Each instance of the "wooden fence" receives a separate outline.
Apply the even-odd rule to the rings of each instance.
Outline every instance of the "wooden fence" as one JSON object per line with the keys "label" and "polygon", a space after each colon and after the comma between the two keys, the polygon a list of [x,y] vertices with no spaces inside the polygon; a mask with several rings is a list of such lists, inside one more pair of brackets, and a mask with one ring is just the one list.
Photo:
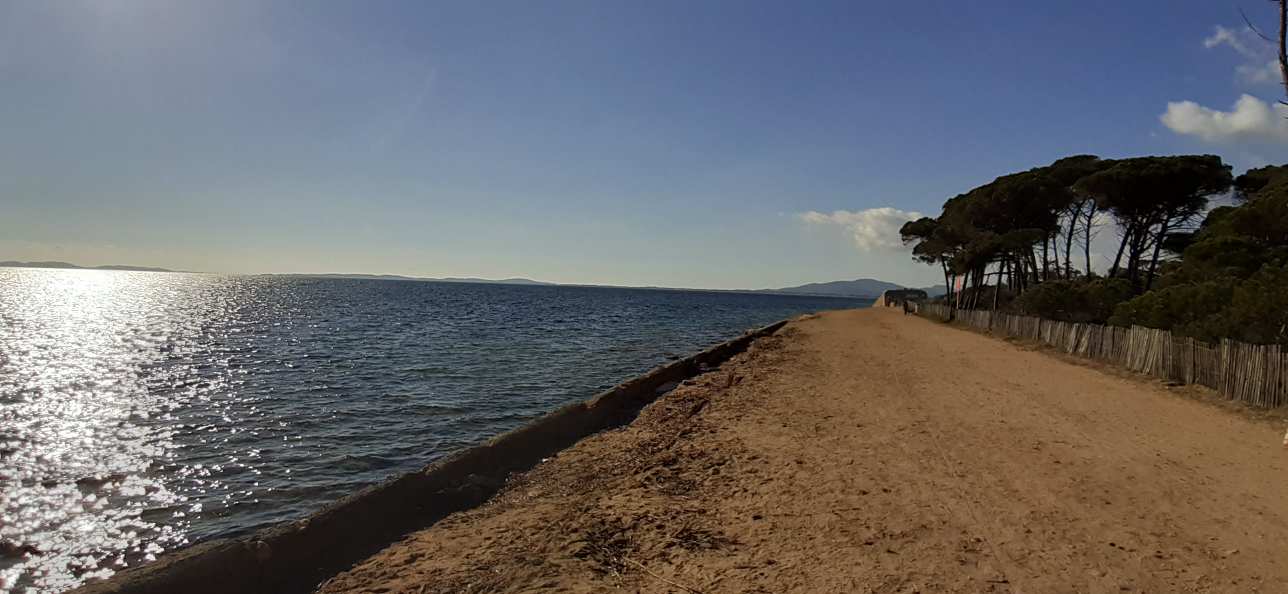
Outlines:
{"label": "wooden fence", "polygon": [[945,322],[952,316],[958,322],[977,329],[1007,336],[1038,341],[1070,354],[1110,363],[1176,383],[1202,385],[1216,390],[1227,398],[1263,408],[1274,408],[1288,403],[1288,355],[1277,345],[1256,345],[1225,339],[1218,345],[1211,345],[1191,338],[1175,337],[1166,331],[1136,326],[1129,328],[1057,321],[985,310],[952,310],[943,304],[918,304],[918,314]]}

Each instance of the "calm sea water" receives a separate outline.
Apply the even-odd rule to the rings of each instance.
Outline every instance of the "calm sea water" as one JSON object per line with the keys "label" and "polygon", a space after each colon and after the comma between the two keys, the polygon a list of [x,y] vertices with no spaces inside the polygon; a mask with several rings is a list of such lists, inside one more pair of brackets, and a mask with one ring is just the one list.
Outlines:
{"label": "calm sea water", "polygon": [[0,540],[38,547],[40,555],[0,557],[0,592],[57,592],[151,559],[171,548],[299,517],[363,486],[412,469],[663,363],[749,329],[803,312],[868,305],[854,300],[674,291],[92,271],[0,269]]}

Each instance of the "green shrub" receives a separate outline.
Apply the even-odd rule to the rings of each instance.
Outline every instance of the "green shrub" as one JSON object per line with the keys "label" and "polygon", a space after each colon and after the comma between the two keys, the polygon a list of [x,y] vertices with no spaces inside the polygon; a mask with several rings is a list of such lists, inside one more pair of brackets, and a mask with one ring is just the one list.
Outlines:
{"label": "green shrub", "polygon": [[1183,333],[1213,341],[1223,337],[1228,337],[1245,342],[1260,344],[1280,344],[1288,346],[1288,265],[1264,267],[1256,274],[1234,287],[1232,298],[1222,310],[1209,318],[1178,329]]}
{"label": "green shrub", "polygon": [[1125,279],[1092,277],[1070,280],[1048,281],[1025,292],[1015,301],[1014,308],[1025,314],[1063,321],[1104,323],[1114,312],[1116,306],[1130,298],[1132,293],[1130,283]]}
{"label": "green shrub", "polygon": [[1136,325],[1169,330],[1195,323],[1224,309],[1229,302],[1235,281],[1231,278],[1222,278],[1199,283],[1179,284],[1150,291],[1118,305],[1109,321],[1112,325],[1127,326]]}

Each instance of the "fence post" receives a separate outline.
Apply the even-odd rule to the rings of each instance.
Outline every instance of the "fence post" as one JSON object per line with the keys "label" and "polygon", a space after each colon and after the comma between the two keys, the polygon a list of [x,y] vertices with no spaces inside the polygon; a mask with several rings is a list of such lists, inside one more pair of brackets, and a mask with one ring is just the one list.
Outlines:
{"label": "fence post", "polygon": [[1230,387],[1230,374],[1229,370],[1230,362],[1230,347],[1229,340],[1222,338],[1220,345],[1220,351],[1218,383],[1219,387],[1217,391],[1227,398],[1232,398]]}

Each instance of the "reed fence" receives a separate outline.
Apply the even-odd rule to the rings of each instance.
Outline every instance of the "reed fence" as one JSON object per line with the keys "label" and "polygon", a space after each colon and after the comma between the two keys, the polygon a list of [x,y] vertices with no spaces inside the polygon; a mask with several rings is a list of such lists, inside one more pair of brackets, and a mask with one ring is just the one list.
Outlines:
{"label": "reed fence", "polygon": [[1173,336],[1167,331],[1136,326],[1129,328],[1057,321],[985,310],[953,310],[946,305],[922,303],[916,308],[919,315],[943,321],[953,319],[972,328],[1006,336],[1037,341],[1071,354],[1124,367],[1128,369],[1180,384],[1198,384],[1214,389],[1227,398],[1263,408],[1274,408],[1288,403],[1288,355],[1277,345],[1256,345],[1225,339],[1217,346],[1190,338]]}

